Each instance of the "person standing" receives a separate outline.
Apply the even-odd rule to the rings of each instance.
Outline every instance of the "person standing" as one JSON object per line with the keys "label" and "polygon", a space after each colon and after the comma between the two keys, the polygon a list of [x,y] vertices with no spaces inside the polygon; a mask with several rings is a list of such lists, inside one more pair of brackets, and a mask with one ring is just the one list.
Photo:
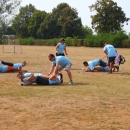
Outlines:
{"label": "person standing", "polygon": [[116,50],[113,45],[106,43],[105,42],[103,50],[106,55],[107,55],[108,59],[108,63],[109,73],[112,74],[112,68],[114,68],[115,60],[116,54]]}
{"label": "person standing", "polygon": [[71,71],[70,71],[72,63],[71,62],[67,57],[63,56],[56,56],[55,58],[54,54],[49,54],[48,59],[52,62],[52,66],[50,70],[49,75],[52,74],[52,76],[59,74],[58,73],[58,71],[60,71],[64,69],[67,73],[70,80],[69,84],[73,84]]}
{"label": "person standing", "polygon": [[[65,54],[67,55],[67,51],[66,51],[66,44],[65,44],[65,40],[63,39],[56,45],[56,56],[65,56]],[[64,54],[64,53],[66,53]]]}

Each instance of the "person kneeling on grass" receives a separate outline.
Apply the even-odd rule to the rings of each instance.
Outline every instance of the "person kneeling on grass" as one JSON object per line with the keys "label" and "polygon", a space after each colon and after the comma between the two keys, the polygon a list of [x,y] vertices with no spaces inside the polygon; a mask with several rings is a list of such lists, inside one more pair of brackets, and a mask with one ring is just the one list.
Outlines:
{"label": "person kneeling on grass", "polygon": [[62,83],[63,81],[63,75],[60,73],[59,73],[55,76],[50,75],[48,76],[49,75],[44,75],[40,73],[24,73],[24,74],[20,71],[17,76],[20,80],[21,78],[21,85],[33,85],[31,84],[35,83],[39,85],[58,85]]}
{"label": "person kneeling on grass", "polygon": [[95,66],[93,70],[93,71],[90,70],[89,68],[87,69],[84,68],[83,70],[85,71],[83,72],[109,72],[109,70],[108,66],[104,67],[100,66]]}
{"label": "person kneeling on grass", "polygon": [[[84,60],[83,65],[86,67],[88,67],[87,71],[89,71],[93,72],[96,65],[97,66],[106,67],[107,65],[108,64],[100,59],[94,59],[96,60],[87,61],[89,62],[85,61]],[[83,69],[85,69],[84,67]]]}

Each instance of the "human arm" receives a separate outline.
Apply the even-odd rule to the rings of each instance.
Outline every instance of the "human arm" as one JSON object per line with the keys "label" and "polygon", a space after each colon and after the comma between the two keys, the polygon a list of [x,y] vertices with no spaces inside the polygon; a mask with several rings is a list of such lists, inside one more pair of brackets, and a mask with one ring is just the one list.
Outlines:
{"label": "human arm", "polygon": [[64,49],[65,54],[68,55],[67,53],[66,46]]}
{"label": "human arm", "polygon": [[105,50],[104,51],[104,52],[107,56],[107,51]]}
{"label": "human arm", "polygon": [[58,43],[56,46],[56,51],[59,55],[58,48]]}
{"label": "human arm", "polygon": [[32,80],[37,78],[38,77],[33,75],[35,74],[31,74],[30,77],[24,78],[24,80],[28,80],[26,81],[31,80]]}
{"label": "human arm", "polygon": [[52,74],[52,73],[54,70],[55,66],[52,66],[48,74],[48,75]]}

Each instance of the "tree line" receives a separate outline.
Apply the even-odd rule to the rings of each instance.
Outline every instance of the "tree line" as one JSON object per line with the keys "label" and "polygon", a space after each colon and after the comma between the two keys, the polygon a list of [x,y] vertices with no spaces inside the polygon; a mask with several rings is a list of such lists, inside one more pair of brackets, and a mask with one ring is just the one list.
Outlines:
{"label": "tree line", "polygon": [[[0,7],[0,36],[5,35],[11,35],[15,34],[19,36],[21,38],[27,38],[31,37],[35,39],[46,39],[63,38],[72,37],[72,38],[76,37],[80,39],[84,39],[89,38],[94,38],[95,36],[94,32],[93,34],[93,29],[96,33],[97,36],[102,35],[108,33],[115,34],[120,31],[127,35],[126,33],[123,29],[124,24],[128,24],[128,22],[130,19],[126,17],[124,12],[121,7],[117,6],[117,3],[112,0],[99,0],[87,8],[90,8],[90,11],[94,11],[98,12],[96,14],[91,16],[92,22],[91,21],[92,27],[84,26],[83,27],[81,18],[78,15],[78,11],[74,8],[73,8],[66,3],[61,3],[52,9],[52,12],[49,13],[45,11],[38,10],[31,4],[19,8],[20,5],[20,0],[16,0],[15,4],[14,2],[13,4],[13,0],[4,0],[0,2],[1,6]],[[15,15],[16,10],[17,10],[19,9],[19,13]]]}

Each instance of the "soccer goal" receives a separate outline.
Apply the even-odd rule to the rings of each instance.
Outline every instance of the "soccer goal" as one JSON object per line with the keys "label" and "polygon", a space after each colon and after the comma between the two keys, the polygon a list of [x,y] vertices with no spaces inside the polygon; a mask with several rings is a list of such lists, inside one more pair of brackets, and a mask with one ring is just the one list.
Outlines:
{"label": "soccer goal", "polygon": [[22,48],[20,44],[18,36],[14,35],[3,35],[2,38],[3,48],[3,52],[6,53],[23,53],[22,50]]}

